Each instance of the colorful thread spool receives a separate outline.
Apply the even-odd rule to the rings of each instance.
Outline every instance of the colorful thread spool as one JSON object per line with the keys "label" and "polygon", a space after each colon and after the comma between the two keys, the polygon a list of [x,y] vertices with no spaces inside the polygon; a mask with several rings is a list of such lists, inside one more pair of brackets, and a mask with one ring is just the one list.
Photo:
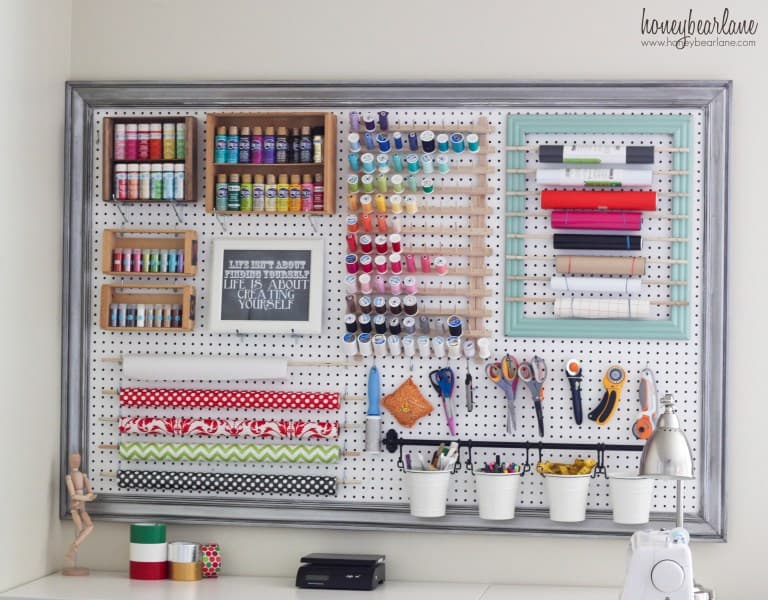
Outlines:
{"label": "colorful thread spool", "polygon": [[411,316],[408,316],[403,319],[402,326],[403,332],[409,335],[414,334],[416,330],[416,322],[415,318]]}
{"label": "colorful thread spool", "polygon": [[392,216],[389,222],[389,230],[393,233],[401,233],[401,222],[399,216]]}
{"label": "colorful thread spool", "polygon": [[417,282],[416,278],[412,276],[409,276],[404,279],[404,285],[406,292],[410,295],[415,295],[418,291]]}
{"label": "colorful thread spool", "polygon": [[407,335],[402,338],[401,342],[403,351],[403,353],[406,357],[413,358],[415,355],[416,347],[415,340],[412,335]]}
{"label": "colorful thread spool", "polygon": [[425,174],[434,173],[434,165],[433,158],[431,154],[423,154],[421,157],[421,168]]}
{"label": "colorful thread spool", "polygon": [[347,184],[348,192],[354,193],[359,191],[359,176],[352,174],[347,179]]}
{"label": "colorful thread spool", "polygon": [[365,193],[370,193],[374,191],[374,177],[370,174],[366,174],[361,177],[360,180],[362,188]]}
{"label": "colorful thread spool", "polygon": [[451,147],[454,153],[463,153],[465,149],[465,139],[463,134],[459,132],[452,134],[450,138]]}
{"label": "colorful thread spool", "polygon": [[351,133],[348,135],[349,149],[351,153],[357,153],[361,151],[360,136],[356,133]]}
{"label": "colorful thread spool", "polygon": [[409,150],[413,152],[417,151],[419,149],[418,140],[418,135],[414,132],[408,132],[408,142]]}
{"label": "colorful thread spool", "polygon": [[360,214],[360,224],[364,232],[371,233],[373,230],[373,225],[371,215],[370,213]]}
{"label": "colorful thread spool", "polygon": [[384,277],[380,274],[374,278],[374,289],[376,293],[384,293],[386,289],[386,281]]}
{"label": "colorful thread spool", "polygon": [[475,153],[479,152],[479,137],[476,133],[471,133],[466,136],[466,141],[468,149],[471,153]]}
{"label": "colorful thread spool", "polygon": [[377,273],[382,274],[386,274],[388,270],[388,264],[387,257],[382,255],[377,255],[374,260],[374,263]]}
{"label": "colorful thread spool", "polygon": [[376,127],[375,119],[374,114],[369,112],[364,114],[363,118],[364,126],[367,131],[375,131]]}
{"label": "colorful thread spool", "polygon": [[402,264],[401,255],[398,253],[394,253],[389,256],[389,263],[390,269],[393,273],[398,274],[402,273]]}
{"label": "colorful thread spool", "polygon": [[431,350],[430,347],[430,340],[428,336],[422,335],[417,338],[417,345],[420,357],[425,358],[429,358]]}
{"label": "colorful thread spool", "polygon": [[393,191],[398,194],[404,192],[404,181],[402,175],[396,174],[391,176],[391,183]]}
{"label": "colorful thread spool", "polygon": [[365,273],[371,273],[373,269],[373,259],[369,254],[365,254],[359,257],[359,265],[361,270]]}
{"label": "colorful thread spool", "polygon": [[453,336],[447,337],[446,343],[448,358],[453,359],[457,359],[461,357],[461,341],[459,337]]}
{"label": "colorful thread spool", "polygon": [[442,256],[438,256],[434,258],[433,264],[436,272],[440,275],[444,275],[448,273],[448,262],[446,258]]}
{"label": "colorful thread spool", "polygon": [[380,152],[384,153],[388,153],[391,149],[391,144],[389,139],[387,135],[383,133],[379,133],[376,137],[376,142],[378,146]]}
{"label": "colorful thread spool", "polygon": [[371,333],[361,333],[357,339],[357,343],[360,355],[366,357],[371,356],[372,354]]}
{"label": "colorful thread spool", "polygon": [[350,118],[350,129],[353,131],[358,131],[360,128],[360,117],[359,112],[355,111],[351,111],[349,116]]}
{"label": "colorful thread spool", "polygon": [[390,206],[391,212],[395,214],[399,214],[403,212],[402,196],[395,194],[390,197]]}
{"label": "colorful thread spool", "polygon": [[403,148],[403,140],[402,135],[399,131],[395,131],[394,133],[393,131],[392,137],[395,149],[400,150]]}
{"label": "colorful thread spool", "polygon": [[450,170],[450,166],[448,157],[444,155],[439,155],[436,159],[438,170],[441,174],[447,174]]}
{"label": "colorful thread spool", "polygon": [[[374,298],[373,304],[374,310],[377,314],[382,315],[386,314],[387,308],[387,301],[385,297],[381,296],[378,296]],[[384,287],[382,284],[382,294],[384,291]],[[380,276],[376,276],[379,278],[384,279]]]}
{"label": "colorful thread spool", "polygon": [[427,255],[420,255],[420,267],[422,273],[431,273],[431,266],[430,257]]}
{"label": "colorful thread spool", "polygon": [[370,131],[364,131],[364,141],[365,149],[370,151],[374,149],[374,134]]}
{"label": "colorful thread spool", "polygon": [[378,112],[379,122],[379,127],[381,131],[387,131],[389,127],[388,116],[388,111],[383,110]]}
{"label": "colorful thread spool", "polygon": [[348,160],[351,170],[356,171],[360,170],[360,159],[359,154],[355,153],[350,153],[348,156]]}
{"label": "colorful thread spool", "polygon": [[358,355],[357,337],[352,333],[346,333],[342,338],[342,346],[345,353],[348,357],[352,357]]}
{"label": "colorful thread spool", "polygon": [[348,233],[346,236],[346,240],[349,253],[353,253],[357,252],[357,240],[356,236],[352,233]]}
{"label": "colorful thread spool", "polygon": [[373,351],[375,357],[380,357],[386,356],[387,352],[386,336],[382,334],[375,334],[372,339]]}
{"label": "colorful thread spool", "polygon": [[406,155],[406,162],[409,173],[417,173],[419,170],[419,158],[417,154],[411,154]]}
{"label": "colorful thread spool", "polygon": [[406,314],[410,317],[417,315],[418,309],[418,302],[416,298],[411,295],[407,295],[403,300],[403,309]]}
{"label": "colorful thread spool", "polygon": [[430,178],[422,178],[421,185],[422,185],[422,189],[424,193],[432,193],[434,190],[434,181]]}
{"label": "colorful thread spool", "polygon": [[344,279],[345,291],[346,294],[353,294],[357,293],[358,289],[357,282],[357,277],[353,274],[347,274]]}
{"label": "colorful thread spool", "polygon": [[366,234],[362,234],[359,239],[359,245],[362,252],[367,253],[372,252],[373,246],[373,240],[371,236]]}
{"label": "colorful thread spool", "polygon": [[437,336],[432,339],[432,350],[436,358],[441,358],[445,357],[446,353],[445,346],[445,338],[442,336]]}
{"label": "colorful thread spool", "polygon": [[378,172],[382,174],[386,174],[390,171],[389,160],[389,156],[386,154],[378,154],[376,157],[376,164]]}
{"label": "colorful thread spool", "polygon": [[400,234],[391,234],[389,237],[389,242],[393,253],[400,253],[402,249],[402,242]]}
{"label": "colorful thread spool", "polygon": [[397,276],[393,276],[389,278],[389,286],[391,294],[398,295],[402,294],[403,286],[401,277]]}
{"label": "colorful thread spool", "polygon": [[414,196],[410,195],[405,197],[405,212],[408,214],[416,214],[418,211],[418,199]]}
{"label": "colorful thread spool", "polygon": [[388,241],[386,235],[377,235],[374,241],[375,248],[378,253],[383,254],[388,251]]}
{"label": "colorful thread spool", "polygon": [[370,194],[363,194],[359,199],[360,209],[362,213],[368,215],[374,212],[373,199]]}
{"label": "colorful thread spool", "polygon": [[407,181],[407,187],[410,192],[417,192],[419,188],[417,183],[416,176],[412,174],[408,176]]}
{"label": "colorful thread spool", "polygon": [[353,313],[346,314],[344,319],[345,327],[347,333],[355,333],[357,330],[357,316]]}
{"label": "colorful thread spool", "polygon": [[375,198],[375,206],[376,212],[381,213],[386,213],[387,207],[386,196],[382,193],[378,193]]}
{"label": "colorful thread spool", "polygon": [[419,137],[422,145],[423,152],[430,154],[435,152],[435,133],[429,130],[426,130],[421,133]]}
{"label": "colorful thread spool", "polygon": [[360,162],[364,173],[373,173],[375,170],[375,159],[373,154],[369,153],[365,153],[360,156]]}
{"label": "colorful thread spool", "polygon": [[348,254],[345,258],[346,269],[348,274],[353,274],[353,275],[357,273],[359,268],[359,264],[358,259],[356,254]]}
{"label": "colorful thread spool", "polygon": [[394,170],[399,173],[403,171],[403,167],[402,156],[399,154],[392,154],[392,165]]}
{"label": "colorful thread spool", "polygon": [[360,292],[366,294],[372,293],[372,284],[370,275],[366,273],[359,274],[358,280]]}
{"label": "colorful thread spool", "polygon": [[377,227],[378,231],[382,233],[386,233],[388,228],[387,225],[387,220],[386,215],[380,214],[376,216]]}
{"label": "colorful thread spool", "polygon": [[399,315],[402,311],[402,303],[399,297],[395,296],[391,296],[388,301],[388,308],[390,313],[394,315]]}
{"label": "colorful thread spool", "polygon": [[450,148],[449,141],[449,137],[446,133],[442,133],[437,136],[436,140],[437,144],[437,150],[442,153],[448,152]]}

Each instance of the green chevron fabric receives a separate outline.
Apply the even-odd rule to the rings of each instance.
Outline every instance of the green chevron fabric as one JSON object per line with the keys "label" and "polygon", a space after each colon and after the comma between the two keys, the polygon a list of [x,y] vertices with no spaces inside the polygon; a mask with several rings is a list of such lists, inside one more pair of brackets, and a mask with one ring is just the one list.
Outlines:
{"label": "green chevron fabric", "polygon": [[339,446],[277,445],[207,444],[159,443],[126,442],[119,445],[119,456],[126,460],[163,461],[207,461],[250,462],[313,462],[330,463],[338,461],[341,455]]}

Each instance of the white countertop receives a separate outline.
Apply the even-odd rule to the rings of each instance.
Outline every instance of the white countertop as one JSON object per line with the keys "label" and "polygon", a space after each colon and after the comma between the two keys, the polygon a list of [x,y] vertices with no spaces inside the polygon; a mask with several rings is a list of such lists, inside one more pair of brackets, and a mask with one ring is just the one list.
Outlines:
{"label": "white countertop", "polygon": [[13,589],[0,595],[0,599],[72,600],[247,600],[262,598],[273,600],[328,600],[340,598],[344,600],[423,600],[427,596],[438,597],[442,600],[508,600],[512,598],[528,600],[617,600],[620,591],[615,588],[497,585],[478,583],[459,583],[387,581],[373,591],[307,590],[295,588],[293,579],[281,578],[227,576],[216,579],[206,579],[198,582],[150,581],[130,580],[125,572],[93,572],[87,577],[65,577],[59,574],[51,575]]}

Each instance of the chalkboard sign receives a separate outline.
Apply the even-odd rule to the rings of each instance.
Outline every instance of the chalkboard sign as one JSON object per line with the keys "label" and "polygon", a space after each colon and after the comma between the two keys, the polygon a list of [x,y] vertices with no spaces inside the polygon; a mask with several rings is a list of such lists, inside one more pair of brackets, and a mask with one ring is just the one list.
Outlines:
{"label": "chalkboard sign", "polygon": [[317,239],[220,240],[213,241],[213,270],[212,274],[210,324],[211,330],[218,332],[268,333],[320,333],[322,329],[321,316],[323,270],[323,240]]}

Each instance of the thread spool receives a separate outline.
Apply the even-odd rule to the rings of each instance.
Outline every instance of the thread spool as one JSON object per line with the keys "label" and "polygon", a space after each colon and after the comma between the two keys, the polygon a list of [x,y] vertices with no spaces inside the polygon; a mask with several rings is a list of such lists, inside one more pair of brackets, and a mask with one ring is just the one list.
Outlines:
{"label": "thread spool", "polygon": [[418,142],[418,135],[414,132],[408,132],[408,143],[409,149],[413,152],[417,151],[419,147]]}
{"label": "thread spool", "polygon": [[439,155],[436,159],[436,161],[439,173],[444,174],[449,173],[450,169],[448,156],[443,155]]}
{"label": "thread spool", "polygon": [[403,306],[403,310],[407,315],[412,316],[416,315],[418,311],[418,300],[413,296],[409,295],[404,297],[402,302]]}
{"label": "thread spool", "polygon": [[365,149],[370,151],[374,149],[374,134],[370,131],[364,131],[364,141]]}
{"label": "thread spool", "polygon": [[376,127],[374,114],[369,112],[364,115],[363,119],[364,125],[366,131],[375,131]]}
{"label": "thread spool", "polygon": [[362,314],[358,316],[358,324],[360,329],[362,333],[370,334],[372,330],[372,322],[370,314]]}
{"label": "thread spool", "polygon": [[360,157],[358,153],[348,153],[348,159],[349,165],[351,170],[356,171],[360,170]]}
{"label": "thread spool", "polygon": [[455,336],[449,336],[446,341],[447,354],[449,359],[457,359],[461,357],[461,342],[459,337]]}
{"label": "thread spool", "polygon": [[370,314],[372,310],[372,299],[368,296],[361,296],[358,301],[358,305],[359,309],[362,314]]}
{"label": "thread spool", "polygon": [[408,191],[416,193],[419,189],[417,182],[416,177],[414,174],[410,174],[412,175],[409,175],[406,181],[407,181],[407,187]]}
{"label": "thread spool", "polygon": [[401,341],[403,352],[406,357],[413,358],[416,352],[416,346],[415,339],[410,335],[405,335]]}
{"label": "thread spool", "polygon": [[345,293],[348,294],[354,294],[358,292],[357,277],[353,274],[347,274],[344,279]]}
{"label": "thread spool", "polygon": [[431,154],[423,154],[421,157],[421,168],[425,174],[429,174],[434,172],[434,165],[433,158]]}
{"label": "thread spool", "polygon": [[360,183],[362,187],[363,192],[369,194],[374,191],[374,177],[370,174],[364,174],[360,179]]}
{"label": "thread spool", "polygon": [[380,233],[386,233],[388,229],[387,224],[387,220],[386,215],[380,214],[376,216],[377,228]]}
{"label": "thread spool", "polygon": [[401,222],[399,216],[393,216],[389,222],[389,230],[393,233],[401,233]]}
{"label": "thread spool", "polygon": [[422,145],[423,152],[430,154],[435,152],[435,133],[429,130],[426,130],[421,133],[419,137]]}
{"label": "thread spool", "polygon": [[347,232],[354,234],[358,232],[359,226],[358,219],[356,215],[349,215],[346,220],[347,228]]}
{"label": "thread spool", "polygon": [[374,288],[377,293],[384,293],[386,288],[385,281],[384,277],[380,274],[375,276],[374,281]]}
{"label": "thread spool", "polygon": [[357,318],[355,314],[349,313],[344,316],[345,331],[348,333],[355,333],[357,330]]}
{"label": "thread spool", "polygon": [[387,329],[387,320],[385,314],[378,314],[374,316],[372,321],[373,325],[373,329],[376,334],[382,334],[386,333]]}
{"label": "thread spool", "polygon": [[448,262],[446,258],[442,256],[436,256],[433,261],[433,265],[437,274],[442,276],[447,274],[448,270]]}
{"label": "thread spool", "polygon": [[416,322],[415,318],[411,316],[408,316],[403,319],[402,324],[403,332],[408,335],[416,333]]}
{"label": "thread spool", "polygon": [[349,117],[350,115],[350,129],[353,131],[358,131],[360,128],[360,117],[359,112],[355,111],[351,111]]}
{"label": "thread spool", "polygon": [[430,347],[430,340],[428,336],[422,335],[417,338],[417,344],[418,350],[420,357],[425,358],[429,358],[431,350]]}
{"label": "thread spool", "polygon": [[463,153],[465,149],[465,139],[463,133],[458,132],[451,134],[450,139],[451,147],[454,153]]}
{"label": "thread spool", "polygon": [[357,339],[354,333],[346,333],[342,338],[342,347],[344,352],[346,356],[351,357],[356,356],[358,353]]}
{"label": "thread spool", "polygon": [[403,212],[402,201],[402,197],[396,194],[391,196],[390,197],[390,206],[391,212],[395,214],[399,214]]}
{"label": "thread spool", "polygon": [[388,240],[386,235],[380,234],[375,237],[374,244],[377,252],[382,254],[388,252]]}
{"label": "thread spool", "polygon": [[375,200],[374,202],[375,208],[378,213],[385,213],[387,209],[386,196],[380,193],[375,196]]}
{"label": "thread spool", "polygon": [[375,296],[373,303],[374,307],[374,311],[378,314],[382,315],[386,313],[387,309],[387,301],[385,297],[381,296]]}
{"label": "thread spool", "polygon": [[413,174],[419,172],[419,158],[417,154],[410,153],[406,157],[406,163],[408,172]]}
{"label": "thread spool", "polygon": [[418,292],[418,288],[416,278],[412,276],[408,276],[403,281],[406,292],[410,295],[414,295]]}
{"label": "thread spool", "polygon": [[490,344],[490,338],[480,338],[476,340],[477,348],[477,353],[480,359],[484,361],[489,359],[491,355]]}
{"label": "thread spool", "polygon": [[353,193],[358,192],[360,188],[359,185],[360,185],[359,178],[357,175],[354,174],[347,177],[347,184],[348,192]]}
{"label": "thread spool", "polygon": [[364,294],[368,294],[372,293],[372,284],[370,275],[366,273],[361,273],[358,278],[359,287],[359,291]]}
{"label": "thread spool", "polygon": [[414,255],[410,254],[406,254],[406,271],[409,273],[416,273],[416,264]]}
{"label": "thread spool", "polygon": [[446,133],[438,134],[436,139],[438,152],[444,153],[449,151],[450,148],[449,143],[449,137]]}
{"label": "thread spool", "polygon": [[389,266],[392,273],[397,274],[402,273],[402,264],[401,255],[398,253],[394,253],[389,256]]}
{"label": "thread spool", "polygon": [[392,135],[393,142],[394,146],[395,149],[400,150],[403,148],[403,140],[401,132],[397,131],[395,131]]}
{"label": "thread spool", "polygon": [[378,148],[381,153],[386,153],[390,152],[391,148],[391,144],[389,139],[387,135],[383,133],[379,133],[376,137],[376,141]]}
{"label": "thread spool", "polygon": [[382,274],[386,274],[388,270],[388,264],[387,257],[383,255],[377,255],[374,260],[375,269],[377,273]]}
{"label": "thread spool", "polygon": [[402,248],[401,240],[401,236],[398,234],[390,234],[389,239],[389,243],[393,253],[400,253]]}
{"label": "thread spool", "polygon": [[364,234],[359,237],[359,245],[362,252],[367,253],[372,252],[373,248],[373,243],[372,238],[369,234]]}
{"label": "thread spool", "polygon": [[408,214],[416,214],[418,211],[418,204],[417,200],[415,196],[410,195],[405,197],[405,212]]}
{"label": "thread spool", "polygon": [[457,315],[453,315],[448,318],[448,330],[451,336],[457,337],[462,335],[462,321]]}
{"label": "thread spool", "polygon": [[373,270],[373,259],[368,253],[359,257],[359,265],[361,270],[365,273],[371,273]]}
{"label": "thread spool", "polygon": [[432,350],[436,358],[441,358],[445,357],[446,353],[445,342],[445,338],[441,336],[437,336],[432,339]]}
{"label": "thread spool", "polygon": [[399,276],[393,276],[389,278],[389,283],[390,293],[394,295],[398,295],[402,294],[403,289],[402,280]]}
{"label": "thread spool", "polygon": [[420,255],[420,265],[422,273],[431,273],[431,266],[430,259],[429,255]]}
{"label": "thread spool", "polygon": [[359,153],[361,150],[360,137],[358,133],[350,133],[347,138],[349,143],[349,149],[351,153]]}
{"label": "thread spool", "polygon": [[376,163],[377,169],[380,174],[385,174],[390,171],[389,156],[386,154],[378,154],[376,157]]}
{"label": "thread spool", "polygon": [[365,153],[360,156],[360,162],[364,173],[373,173],[375,170],[375,161],[373,153]]}
{"label": "thread spool", "polygon": [[388,304],[389,312],[393,315],[399,315],[402,311],[402,304],[400,298],[394,296],[389,298]]}
{"label": "thread spool", "polygon": [[472,153],[476,153],[479,152],[479,137],[476,133],[471,133],[466,136],[466,142],[468,150]]}
{"label": "thread spool", "polygon": [[474,357],[476,353],[476,346],[474,340],[465,340],[463,343],[463,348],[462,348],[464,356],[468,359],[470,359]]}
{"label": "thread spool", "polygon": [[403,162],[401,154],[392,154],[392,167],[397,173],[401,173],[403,170]]}
{"label": "thread spool", "polygon": [[357,252],[357,239],[355,235],[349,232],[346,236],[346,240],[349,252],[352,253]]}
{"label": "thread spool", "polygon": [[386,337],[382,334],[375,334],[372,339],[373,352],[376,357],[381,357],[386,356],[387,352],[387,342]]}
{"label": "thread spool", "polygon": [[359,267],[358,259],[356,254],[349,254],[345,256],[345,261],[347,273],[355,275],[358,271]]}
{"label": "thread spool", "polygon": [[425,315],[419,316],[419,329],[422,334],[429,335],[430,331],[430,323],[429,318]]}
{"label": "thread spool", "polygon": [[356,299],[354,295],[347,295],[345,298],[346,308],[347,312],[355,313],[357,309],[357,304]]}
{"label": "thread spool", "polygon": [[395,356],[401,356],[401,347],[400,338],[396,335],[390,335],[387,339],[387,344],[388,350],[390,355]]}
{"label": "thread spool", "polygon": [[371,337],[370,333],[361,333],[357,338],[357,343],[359,352],[363,357],[367,357],[372,355],[372,350]]}
{"label": "thread spool", "polygon": [[364,213],[366,214],[361,214],[359,219],[362,230],[368,233],[372,233],[373,229],[372,219],[371,217],[371,213]]}
{"label": "thread spool", "polygon": [[[347,198],[348,210],[351,212],[356,212],[360,209],[359,198],[357,193],[348,193]],[[355,217],[355,224],[357,221],[356,215],[351,215],[348,218],[348,225],[349,223],[349,218]],[[348,229],[349,231],[349,224]]]}
{"label": "thread spool", "polygon": [[392,317],[389,321],[389,329],[391,334],[395,335],[399,335],[401,332],[401,323],[399,317]]}
{"label": "thread spool", "polygon": [[424,177],[421,181],[422,191],[425,193],[432,193],[434,190],[434,181],[430,178]]}
{"label": "thread spool", "polygon": [[388,111],[383,110],[378,112],[379,122],[379,127],[381,131],[387,131],[389,127],[388,116]]}
{"label": "thread spool", "polygon": [[[403,177],[398,174],[394,174],[391,178],[392,190],[398,194],[404,192]],[[390,197],[390,201],[392,204],[392,200]]]}

